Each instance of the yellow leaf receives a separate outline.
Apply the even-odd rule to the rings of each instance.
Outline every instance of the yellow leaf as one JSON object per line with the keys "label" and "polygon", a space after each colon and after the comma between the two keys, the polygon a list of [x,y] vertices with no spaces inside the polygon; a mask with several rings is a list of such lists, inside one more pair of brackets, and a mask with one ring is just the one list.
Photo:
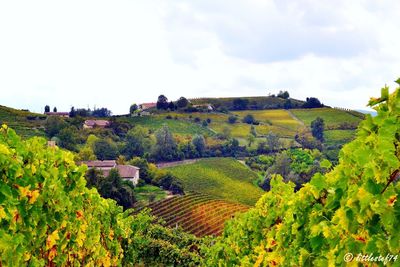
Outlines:
{"label": "yellow leaf", "polygon": [[48,255],[48,259],[51,261],[54,259],[57,254],[57,250],[55,246],[53,246]]}
{"label": "yellow leaf", "polygon": [[0,207],[0,220],[6,217],[6,214],[3,207],[1,205]]}
{"label": "yellow leaf", "polygon": [[30,195],[29,204],[33,204],[37,199],[39,195],[40,195],[39,190],[33,190]]}
{"label": "yellow leaf", "polygon": [[30,260],[31,256],[32,255],[28,252],[25,252],[24,255],[24,261],[26,261]]}
{"label": "yellow leaf", "polygon": [[31,167],[32,174],[35,174],[37,169],[36,169],[35,165],[32,164]]}
{"label": "yellow leaf", "polygon": [[51,248],[55,245],[57,240],[59,240],[58,230],[55,230],[54,232],[47,237],[46,245],[46,249],[50,249]]}
{"label": "yellow leaf", "polygon": [[31,186],[27,186],[25,187],[19,186],[18,189],[19,189],[21,198],[28,196],[31,193],[29,189],[30,187]]}

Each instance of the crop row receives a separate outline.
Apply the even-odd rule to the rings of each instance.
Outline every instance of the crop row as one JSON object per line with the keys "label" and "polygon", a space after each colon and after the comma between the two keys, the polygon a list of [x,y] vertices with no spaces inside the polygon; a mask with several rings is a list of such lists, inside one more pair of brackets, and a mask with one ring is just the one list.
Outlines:
{"label": "crop row", "polygon": [[153,203],[148,206],[152,211],[151,214],[164,220],[169,227],[180,227],[186,231],[196,235],[196,236],[215,235],[219,235],[223,229],[225,221],[234,217],[236,213],[244,212],[248,210],[249,206],[234,202],[213,198],[207,195],[195,193],[193,193],[183,196],[179,196],[160,201]]}

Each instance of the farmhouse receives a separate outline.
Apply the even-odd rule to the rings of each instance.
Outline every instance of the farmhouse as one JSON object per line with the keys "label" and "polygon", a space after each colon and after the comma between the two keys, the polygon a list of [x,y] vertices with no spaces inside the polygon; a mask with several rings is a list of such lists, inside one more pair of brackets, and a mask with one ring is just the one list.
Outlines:
{"label": "farmhouse", "polygon": [[84,123],[83,128],[97,128],[95,127],[101,128],[105,128],[109,126],[110,124],[110,122],[106,120],[86,120]]}
{"label": "farmhouse", "polygon": [[102,161],[96,160],[94,161],[85,161],[81,162],[81,164],[85,164],[87,165],[89,169],[94,168],[101,170],[104,176],[108,176],[112,168],[113,169],[117,169],[122,179],[130,181],[136,186],[139,180],[139,172],[140,168],[130,165],[118,165],[115,160],[106,160]]}
{"label": "farmhouse", "polygon": [[69,116],[69,112],[46,112],[43,114],[50,116],[66,117],[67,119]]}
{"label": "farmhouse", "polygon": [[143,103],[139,105],[139,109],[143,110],[141,111],[147,110],[151,108],[153,108],[157,106],[157,103],[151,102],[153,103]]}

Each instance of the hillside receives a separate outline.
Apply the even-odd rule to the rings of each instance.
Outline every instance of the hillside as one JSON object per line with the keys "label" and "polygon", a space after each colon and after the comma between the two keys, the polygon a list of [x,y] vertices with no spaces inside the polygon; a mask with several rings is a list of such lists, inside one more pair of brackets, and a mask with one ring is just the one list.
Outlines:
{"label": "hillside", "polygon": [[[282,98],[269,96],[256,96],[252,97],[233,97],[211,98],[201,98],[189,99],[193,105],[199,105],[210,104],[216,109],[220,109],[233,110],[235,109],[234,105],[234,101],[239,99],[244,100],[247,104],[247,109],[279,109],[284,108],[285,104],[287,100]],[[289,99],[292,107],[295,108],[301,108],[304,103],[304,101],[293,99]]]}
{"label": "hillside", "polygon": [[28,111],[19,110],[3,106],[0,105],[0,124],[6,124],[11,127],[20,135],[25,138],[36,136],[44,136],[44,122],[47,116],[42,114],[32,113]]}
{"label": "hillside", "polygon": [[252,171],[246,166],[238,161],[231,158],[211,158],[209,159],[204,159],[192,164],[188,164],[167,168],[169,170],[182,182],[186,191],[192,191],[209,195],[215,197],[238,202],[247,205],[254,205],[255,203],[263,193],[262,189],[254,185],[253,183],[258,177],[256,173]]}
{"label": "hillside", "polygon": [[151,214],[165,220],[166,226],[173,227],[182,227],[184,231],[195,235],[201,237],[208,235],[219,235],[223,230],[225,221],[234,217],[236,213],[241,213],[247,211],[250,207],[245,205],[225,200],[218,199],[210,196],[196,193],[190,193],[183,196],[178,196],[152,203],[147,207],[151,209]]}

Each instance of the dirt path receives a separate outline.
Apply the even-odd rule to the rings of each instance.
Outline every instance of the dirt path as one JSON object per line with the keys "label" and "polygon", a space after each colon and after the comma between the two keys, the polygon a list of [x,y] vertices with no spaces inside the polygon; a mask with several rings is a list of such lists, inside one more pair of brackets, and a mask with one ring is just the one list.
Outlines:
{"label": "dirt path", "polygon": [[196,162],[202,159],[190,159],[188,160],[177,161],[169,162],[161,162],[156,164],[157,167],[160,168],[165,168],[177,166],[187,164],[191,164]]}
{"label": "dirt path", "polygon": [[286,110],[291,117],[298,122],[304,127],[305,126],[304,122],[297,118],[290,110]]}

